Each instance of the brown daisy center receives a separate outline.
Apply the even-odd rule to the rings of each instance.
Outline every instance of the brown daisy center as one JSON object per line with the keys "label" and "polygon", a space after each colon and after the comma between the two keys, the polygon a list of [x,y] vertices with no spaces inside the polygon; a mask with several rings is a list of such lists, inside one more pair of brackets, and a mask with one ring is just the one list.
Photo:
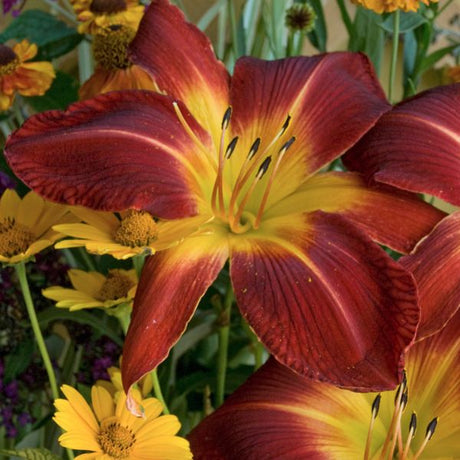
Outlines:
{"label": "brown daisy center", "polygon": [[5,218],[0,221],[0,254],[6,257],[11,257],[25,252],[34,241],[35,237],[31,231],[26,227],[15,222],[14,218]]}
{"label": "brown daisy center", "polygon": [[287,10],[285,20],[286,26],[294,31],[301,31],[305,33],[311,31],[314,26],[316,16],[314,10],[310,5],[306,4],[295,4]]}
{"label": "brown daisy center", "polygon": [[0,76],[7,75],[13,73],[19,64],[19,60],[16,54],[12,49],[5,45],[0,44]]}
{"label": "brown daisy center", "polygon": [[97,14],[112,14],[121,12],[127,10],[127,5],[125,0],[92,0],[90,7],[90,12]]}
{"label": "brown daisy center", "polygon": [[104,453],[116,459],[124,459],[129,458],[137,439],[130,429],[121,425],[118,422],[111,420],[101,424],[101,429],[97,437],[97,440]]}
{"label": "brown daisy center", "polygon": [[140,211],[130,210],[125,217],[121,220],[119,228],[115,231],[114,238],[116,242],[122,245],[132,247],[140,247],[147,246],[157,239],[158,235],[157,225],[153,217],[147,211]]}
{"label": "brown daisy center", "polygon": [[100,31],[94,36],[93,45],[93,54],[96,62],[102,67],[107,70],[125,69],[131,66],[131,64],[127,56],[127,51],[128,47],[135,35],[135,30],[129,27],[121,25],[112,25]]}
{"label": "brown daisy center", "polygon": [[98,300],[104,301],[109,300],[114,300],[123,298],[127,297],[129,290],[136,284],[129,277],[120,270],[115,269],[109,271],[107,278],[101,288],[97,296]]}

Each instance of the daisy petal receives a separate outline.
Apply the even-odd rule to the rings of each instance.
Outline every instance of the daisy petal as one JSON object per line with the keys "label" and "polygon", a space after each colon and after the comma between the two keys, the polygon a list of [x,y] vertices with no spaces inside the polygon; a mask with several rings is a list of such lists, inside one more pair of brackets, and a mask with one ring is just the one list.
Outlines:
{"label": "daisy petal", "polygon": [[[77,204],[100,210],[144,209],[159,217],[174,218],[189,216],[197,213],[201,183],[213,172],[208,159],[191,139],[177,118],[171,98],[151,92],[137,91],[108,93],[91,100],[72,105],[66,112],[52,111],[42,113],[28,119],[21,129],[10,137],[5,152],[13,169],[29,186],[50,200],[72,204]],[[182,106],[182,111],[189,125],[199,139],[207,145],[209,137]],[[106,147],[109,136],[110,148]]]}
{"label": "daisy petal", "polygon": [[403,102],[382,117],[376,125],[344,158],[345,166],[372,176],[376,181],[385,183],[411,191],[429,193],[453,204],[460,205],[460,125],[458,113],[460,102],[460,83],[451,85],[438,87],[419,94],[413,98]]}
{"label": "daisy petal", "polygon": [[259,228],[264,235],[235,239],[231,251],[231,276],[237,301],[242,313],[266,347],[279,361],[301,374],[339,386],[362,391],[377,391],[393,388],[398,383],[402,369],[402,354],[413,339],[419,318],[414,279],[358,229],[340,216],[318,212],[272,219]]}
{"label": "daisy petal", "polygon": [[460,211],[443,219],[435,228],[432,233],[420,242],[413,253],[400,259],[401,264],[415,276],[419,292],[421,311],[421,318],[417,333],[417,338],[421,339],[438,332],[460,307]]}
{"label": "daisy petal", "polygon": [[145,374],[153,369],[166,358],[171,348],[181,336],[200,299],[221,270],[228,256],[227,244],[224,238],[207,235],[203,237],[190,237],[178,246],[161,252],[149,258],[144,267],[138,287],[131,321],[123,351],[122,372],[125,391]]}

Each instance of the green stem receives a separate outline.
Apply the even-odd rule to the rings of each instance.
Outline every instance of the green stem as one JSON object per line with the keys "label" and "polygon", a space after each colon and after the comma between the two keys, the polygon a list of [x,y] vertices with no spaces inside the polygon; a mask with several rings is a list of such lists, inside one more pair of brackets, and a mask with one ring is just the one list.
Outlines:
{"label": "green stem", "polygon": [[255,367],[255,371],[257,370],[262,366],[263,362],[263,357],[264,347],[262,343],[260,341],[256,340],[254,343],[254,347]]}
{"label": "green stem", "polygon": [[345,5],[344,0],[337,0],[337,3],[339,7],[342,19],[343,22],[347,30],[348,35],[350,40],[354,32],[353,30],[353,26],[352,22]]}
{"label": "green stem", "polygon": [[231,32],[232,38],[231,42],[232,44],[234,55],[234,60],[236,60],[240,55],[239,45],[237,33],[237,28],[236,15],[235,11],[234,2],[230,0],[227,4],[228,6],[228,11],[230,22]]}
{"label": "green stem", "polygon": [[398,8],[393,14],[393,37],[392,52],[390,66],[390,72],[388,94],[389,103],[393,103],[393,92],[397,61],[398,54],[399,40],[400,13]]}
{"label": "green stem", "polygon": [[139,280],[140,278],[145,261],[146,255],[144,254],[140,254],[138,255],[133,257],[132,259],[133,267],[136,271],[136,273],[138,277]]}
{"label": "green stem", "polygon": [[216,408],[223,404],[225,393],[226,374],[228,359],[228,350],[230,326],[230,320],[231,308],[233,301],[233,291],[231,286],[229,285],[225,299],[222,314],[222,325],[219,330],[218,343],[218,352],[217,375],[216,402]]}
{"label": "green stem", "polygon": [[163,407],[163,412],[166,414],[170,414],[170,412],[163,396],[163,395],[158,377],[157,370],[158,369],[156,369],[151,372],[151,375],[153,386],[155,397],[162,403]]}
{"label": "green stem", "polygon": [[58,388],[55,375],[43,336],[41,332],[30,291],[26,274],[26,270],[24,262],[21,262],[15,265],[16,272],[19,280],[22,292],[29,317],[36,341],[47,372],[53,398],[53,399],[57,399],[59,396]]}

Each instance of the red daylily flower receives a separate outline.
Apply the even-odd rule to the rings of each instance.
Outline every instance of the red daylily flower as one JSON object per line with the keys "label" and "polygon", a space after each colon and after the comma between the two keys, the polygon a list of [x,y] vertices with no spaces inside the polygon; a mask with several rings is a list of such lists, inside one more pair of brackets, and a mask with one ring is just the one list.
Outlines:
{"label": "red daylily flower", "polygon": [[[339,389],[328,384],[309,381],[271,359],[253,375],[215,412],[203,420],[189,435],[192,451],[196,460],[260,460],[282,459],[286,460],[309,459],[339,460],[372,459],[456,459],[460,446],[460,426],[458,422],[460,411],[460,361],[459,312],[449,322],[441,332],[414,344],[407,353],[407,379],[397,397],[396,392],[384,393],[379,397],[374,393],[357,393]],[[414,433],[409,434],[410,426],[414,426],[414,420],[417,427]]]}
{"label": "red daylily flower", "polygon": [[66,112],[53,111],[32,117],[10,138],[5,152],[14,171],[33,189],[52,200],[112,211],[132,208],[148,211],[160,219],[182,219],[201,215],[203,224],[196,233],[184,233],[184,241],[147,259],[136,295],[132,318],[123,353],[123,375],[125,390],[163,360],[185,329],[199,301],[229,257],[232,283],[238,306],[262,342],[279,361],[302,374],[341,386],[362,390],[393,388],[401,378],[402,354],[413,339],[420,315],[413,278],[370,239],[407,253],[445,215],[411,195],[386,186],[367,188],[360,174],[318,171],[355,144],[389,107],[367,58],[361,54],[337,53],[268,62],[247,57],[237,60],[232,78],[214,55],[208,39],[165,0],[157,0],[148,8],[131,47],[131,60],[151,74],[163,95],[146,91],[121,91],[72,105]]}

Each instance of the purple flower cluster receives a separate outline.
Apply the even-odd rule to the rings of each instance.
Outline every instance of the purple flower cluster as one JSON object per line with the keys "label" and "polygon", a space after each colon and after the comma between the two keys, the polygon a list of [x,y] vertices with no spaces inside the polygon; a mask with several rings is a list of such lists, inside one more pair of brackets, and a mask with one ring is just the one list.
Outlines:
{"label": "purple flower cluster", "polygon": [[26,0],[2,0],[2,6],[3,14],[11,13],[13,17],[17,17],[20,13],[20,11],[25,1]]}

